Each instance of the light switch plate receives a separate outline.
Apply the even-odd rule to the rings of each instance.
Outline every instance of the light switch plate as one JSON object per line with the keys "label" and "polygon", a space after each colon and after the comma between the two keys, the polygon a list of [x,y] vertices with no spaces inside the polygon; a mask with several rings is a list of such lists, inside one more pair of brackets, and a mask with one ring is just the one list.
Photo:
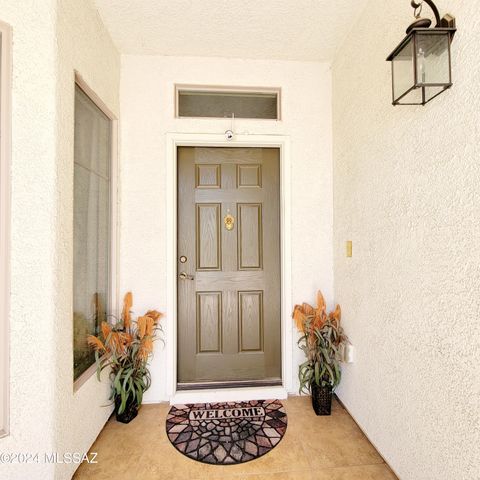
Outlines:
{"label": "light switch plate", "polygon": [[351,240],[350,240],[346,242],[346,256],[349,258],[353,257],[352,256],[353,245]]}

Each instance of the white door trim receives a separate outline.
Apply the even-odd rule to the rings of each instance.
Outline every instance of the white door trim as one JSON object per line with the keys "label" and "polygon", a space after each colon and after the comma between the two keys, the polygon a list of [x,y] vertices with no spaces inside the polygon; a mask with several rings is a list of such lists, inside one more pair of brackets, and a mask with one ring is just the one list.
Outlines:
{"label": "white door trim", "polygon": [[[288,393],[292,388],[292,366],[293,358],[292,321],[290,316],[292,309],[291,266],[291,165],[290,140],[288,136],[272,135],[236,135],[233,140],[227,141],[224,134],[200,134],[166,133],[166,143],[167,223],[167,310],[165,335],[166,351],[167,394],[171,403],[190,403],[216,401],[247,400],[273,398],[286,398]],[[177,260],[177,149],[181,146],[235,147],[275,147],[280,149],[281,245],[281,308],[282,312],[281,325],[282,376],[282,387],[272,387],[199,390],[177,392]]]}

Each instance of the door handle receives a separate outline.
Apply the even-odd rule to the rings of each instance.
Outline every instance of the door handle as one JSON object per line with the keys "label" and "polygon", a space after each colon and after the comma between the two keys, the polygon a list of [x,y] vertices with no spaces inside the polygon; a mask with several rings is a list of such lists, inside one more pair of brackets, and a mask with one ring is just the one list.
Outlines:
{"label": "door handle", "polygon": [[179,278],[182,280],[194,280],[194,276],[192,275],[190,275],[185,272],[181,272],[179,275]]}

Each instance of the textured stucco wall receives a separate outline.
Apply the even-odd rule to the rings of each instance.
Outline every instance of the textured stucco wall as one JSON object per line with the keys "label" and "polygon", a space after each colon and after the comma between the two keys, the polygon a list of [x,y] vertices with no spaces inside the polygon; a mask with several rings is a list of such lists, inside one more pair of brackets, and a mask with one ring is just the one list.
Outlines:
{"label": "textured stucco wall", "polygon": [[[10,436],[0,439],[0,452],[37,452],[40,444],[44,451],[52,451],[54,443],[54,404],[55,346],[53,320],[55,313],[54,297],[55,285],[54,261],[56,213],[55,90],[55,48],[54,39],[55,15],[54,0],[38,2],[20,2],[9,0],[0,0],[0,18],[13,27],[12,117],[11,208],[11,289],[10,325]],[[0,479],[27,479],[50,480],[53,476],[53,466],[6,464],[0,465]]]}
{"label": "textured stucco wall", "polygon": [[104,21],[120,51],[125,54],[140,55],[161,55],[307,61],[330,61],[338,45],[345,37],[352,23],[368,0],[349,0],[321,1],[304,0],[288,1],[268,0],[260,2],[256,0],[245,0],[234,2],[227,2],[192,0],[144,0],[140,1],[95,0]]}
{"label": "textured stucco wall", "polygon": [[[391,107],[390,65],[384,59],[398,43],[412,18],[409,3],[403,0],[380,2],[372,0],[347,41],[338,52],[334,66],[334,171],[335,297],[342,306],[345,327],[356,349],[356,362],[346,368],[339,395],[352,414],[402,480],[480,480],[480,322],[480,280],[479,219],[480,97],[478,88],[480,29],[478,2],[443,0],[436,2],[443,13],[448,11],[457,16],[459,30],[453,44],[453,65],[454,87],[425,107]],[[353,239],[353,258],[345,259],[345,242]]]}
{"label": "textured stucco wall", "polygon": [[[193,58],[138,56],[122,56],[121,100],[122,126],[121,134],[122,172],[121,291],[132,290],[134,294],[134,308],[138,313],[148,306],[166,310],[166,203],[165,132],[201,133],[222,133],[231,126],[229,120],[201,119],[174,119],[174,83],[218,85],[242,85],[282,87],[282,122],[236,120],[235,130],[239,133],[290,135],[292,147],[292,271],[293,301],[313,301],[316,289],[321,287],[329,301],[333,299],[332,206],[331,108],[331,77],[329,65],[315,62],[250,61],[207,58]],[[146,401],[166,400],[165,383],[165,349],[158,341],[152,367],[153,386],[144,397]],[[301,352],[292,344],[296,364],[301,360]],[[297,389],[296,369],[294,367],[294,389]]]}
{"label": "textured stucco wall", "polygon": [[39,453],[39,463],[0,465],[0,479],[70,479],[76,465],[43,464],[43,453],[86,452],[107,420],[110,410],[101,406],[106,403],[108,384],[99,385],[93,376],[77,392],[73,392],[72,297],[72,241],[74,68],[75,68],[118,116],[119,111],[120,58],[90,1],[60,0],[45,0],[41,2],[0,1],[0,18],[13,27],[12,158],[11,306],[10,325],[10,435],[0,440],[0,452]]}
{"label": "textured stucco wall", "polygon": [[[73,328],[72,321],[73,301],[72,297],[73,237],[73,174],[74,116],[74,71],[76,71],[119,119],[120,57],[90,0],[58,0],[57,27],[57,44],[58,48],[57,71],[57,152],[58,200],[57,257],[58,279],[56,287],[57,309],[55,323],[57,346],[56,350],[55,409],[55,449],[59,452],[87,452],[112,411],[103,405],[108,404],[109,385],[107,378],[99,385],[95,375],[73,393],[73,352],[72,348]],[[56,466],[56,479],[69,479],[77,465],[65,465]]]}

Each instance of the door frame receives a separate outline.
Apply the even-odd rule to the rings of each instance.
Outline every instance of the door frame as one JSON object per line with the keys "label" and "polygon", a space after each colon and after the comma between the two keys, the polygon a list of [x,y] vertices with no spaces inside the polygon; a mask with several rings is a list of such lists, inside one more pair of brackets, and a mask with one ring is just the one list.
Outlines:
{"label": "door frame", "polygon": [[[291,166],[290,137],[282,135],[235,135],[234,140],[227,140],[223,134],[166,133],[166,141],[167,227],[167,292],[166,327],[165,332],[166,354],[167,395],[171,403],[188,403],[250,400],[276,398],[286,398],[288,392],[292,390],[293,334],[293,326],[291,318],[292,304],[291,271]],[[278,148],[280,155],[280,204],[281,258],[281,345],[282,386],[248,387],[236,388],[189,390],[177,391],[177,180],[177,148],[186,146],[194,147],[265,148]]]}

